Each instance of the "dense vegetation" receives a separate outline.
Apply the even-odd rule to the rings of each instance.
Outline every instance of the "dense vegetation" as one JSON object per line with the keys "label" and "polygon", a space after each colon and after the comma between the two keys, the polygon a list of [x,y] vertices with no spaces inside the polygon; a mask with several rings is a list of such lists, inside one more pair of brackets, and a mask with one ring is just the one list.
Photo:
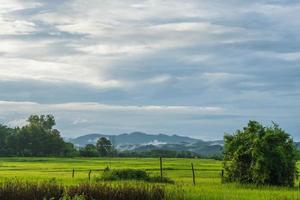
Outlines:
{"label": "dense vegetation", "polygon": [[159,183],[169,183],[173,184],[174,182],[173,180],[168,177],[164,176],[163,177],[159,176],[151,176],[145,171],[147,170],[137,169],[112,169],[106,168],[103,173],[101,177],[96,180],[103,181],[112,181],[131,180],[144,181],[148,182]]}
{"label": "dense vegetation", "polygon": [[60,184],[53,182],[40,182],[42,183],[35,182],[13,181],[8,181],[0,185],[0,199],[3,200],[135,200],[139,199],[148,200],[161,200],[165,199],[165,191],[162,187],[146,185],[134,186],[126,186],[118,187],[106,184],[92,183],[94,184],[86,183],[82,183],[78,185],[74,185],[66,187]]}
{"label": "dense vegetation", "polygon": [[256,121],[250,121],[247,126],[243,130],[239,130],[233,135],[225,135],[225,146],[224,150],[225,158],[225,168],[228,181],[236,181],[242,183],[253,183],[257,185],[270,185],[289,186],[293,186],[297,173],[296,163],[297,153],[295,144],[289,134],[288,134],[276,124],[269,127],[265,127]]}
{"label": "dense vegetation", "polygon": [[[55,123],[55,118],[51,115],[40,115],[42,116],[33,115],[28,118],[27,122],[28,124],[22,127],[10,128],[0,124],[0,156],[23,156],[27,157],[34,156],[56,156],[73,157],[77,156],[88,157],[158,157],[181,158],[191,158],[196,157],[207,158],[192,152],[183,151],[163,150],[165,149],[142,151],[117,151],[111,141],[105,137],[98,138],[96,145],[88,144],[84,147],[79,148],[75,148],[73,144],[68,142],[65,142],[57,129],[54,129]],[[221,159],[221,155],[217,155],[215,156],[211,156],[208,158]]]}
{"label": "dense vegetation", "polygon": [[51,115],[44,116],[44,115],[39,116],[35,115],[31,115],[27,120],[28,124],[22,127],[10,128],[6,126],[0,125],[0,156],[68,156],[72,155],[76,152],[72,143],[65,143],[58,130],[53,128],[55,124],[55,118]]}
{"label": "dense vegetation", "polygon": [[176,158],[194,158],[196,157],[201,158],[205,158],[222,159],[222,155],[210,156],[204,156],[197,154],[193,152],[187,151],[178,151],[159,149],[153,149],[155,150],[143,151],[122,151],[117,153],[117,156],[120,157],[157,157]]}

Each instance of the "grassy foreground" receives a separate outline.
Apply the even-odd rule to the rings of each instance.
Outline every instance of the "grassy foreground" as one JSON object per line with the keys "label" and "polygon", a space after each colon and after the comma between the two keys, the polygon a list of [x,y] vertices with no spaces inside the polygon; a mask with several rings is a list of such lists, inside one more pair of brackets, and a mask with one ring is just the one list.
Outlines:
{"label": "grassy foreground", "polygon": [[[263,199],[261,200],[274,199],[282,200],[291,199],[300,199],[300,191],[297,183],[296,188],[264,187],[244,186],[233,184],[222,184],[220,176],[222,167],[222,163],[218,161],[195,159],[178,159],[166,158],[163,163],[164,171],[164,175],[169,177],[175,181],[174,185],[170,184],[166,185],[167,190],[171,192],[183,192],[185,199],[193,199],[197,200],[206,199],[217,199],[244,200]],[[92,170],[90,183],[92,182],[103,173],[103,169],[108,166],[112,169],[123,169],[125,168],[146,170],[150,175],[159,175],[159,159],[153,158],[62,158],[0,158],[0,181],[2,182],[15,179],[27,181],[46,181],[51,180],[69,186],[89,181],[88,176],[89,171]],[[194,163],[196,178],[196,186],[193,186],[192,181],[191,163]],[[115,182],[111,184],[123,184],[138,185],[142,183],[132,181],[123,183]],[[72,170],[75,169],[74,179],[72,177]]]}

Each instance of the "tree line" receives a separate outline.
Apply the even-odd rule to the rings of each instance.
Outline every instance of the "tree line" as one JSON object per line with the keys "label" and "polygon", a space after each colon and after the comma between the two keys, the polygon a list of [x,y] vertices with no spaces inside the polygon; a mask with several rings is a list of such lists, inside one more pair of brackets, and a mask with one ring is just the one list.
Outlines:
{"label": "tree line", "polygon": [[86,146],[78,148],[74,146],[74,144],[67,142],[61,137],[60,132],[53,127],[57,124],[53,115],[31,115],[27,120],[27,124],[21,127],[10,128],[10,127],[0,124],[0,157],[15,156],[27,157],[32,156],[50,156],[73,157],[79,156],[84,157],[159,157],[182,158],[193,158],[195,157],[221,159],[221,155],[219,155],[208,157],[204,157],[193,152],[185,151],[180,152],[161,149],[162,150],[139,151],[118,151],[108,138],[103,137],[98,139],[96,145],[92,144],[87,144]]}
{"label": "tree line", "polygon": [[117,154],[117,150],[113,146],[111,142],[106,138],[101,138],[98,140],[96,145],[89,144],[82,148],[76,148],[73,143],[65,142],[61,136],[59,131],[53,127],[56,125],[55,119],[53,115],[31,115],[27,120],[27,124],[21,127],[11,128],[7,126],[0,124],[0,156],[58,156],[71,157],[78,156],[91,157],[100,156],[104,157],[109,156],[113,156]]}
{"label": "tree line", "polygon": [[24,126],[20,127],[12,128],[0,124],[0,156],[71,156],[76,154],[76,150],[73,144],[64,141],[57,129],[53,129],[56,123],[54,117],[51,115],[40,115],[42,116],[35,115],[31,115],[27,120],[28,123]]}
{"label": "tree line", "polygon": [[157,157],[174,158],[202,158],[209,159],[222,160],[222,154],[218,155],[216,155],[204,156],[193,152],[187,151],[177,151],[162,149],[157,149],[141,151],[129,150],[118,151],[107,138],[102,137],[98,139],[96,145],[91,144],[87,144],[86,146],[79,149],[79,155],[83,157],[135,157],[148,158],[146,157],[153,158]]}

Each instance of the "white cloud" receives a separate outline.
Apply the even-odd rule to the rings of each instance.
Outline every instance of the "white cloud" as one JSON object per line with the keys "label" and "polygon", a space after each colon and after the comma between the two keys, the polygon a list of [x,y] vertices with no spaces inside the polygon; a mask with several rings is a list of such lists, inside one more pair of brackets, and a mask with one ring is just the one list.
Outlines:
{"label": "white cloud", "polygon": [[5,13],[7,13],[15,11],[22,10],[30,8],[40,7],[42,4],[40,3],[27,1],[19,0],[8,0],[10,1],[4,0],[0,0],[0,14]]}
{"label": "white cloud", "polygon": [[117,45],[113,44],[107,45],[102,44],[98,45],[94,45],[83,47],[81,47],[77,48],[77,49],[86,53],[96,54],[101,55],[106,55],[131,54],[135,54],[145,52],[149,47],[146,45]]}
{"label": "white cloud", "polygon": [[161,74],[163,75],[158,75],[154,77],[147,80],[146,82],[154,84],[164,83],[170,81],[172,78],[173,77],[167,74]]}
{"label": "white cloud", "polygon": [[272,59],[277,59],[285,61],[299,61],[300,59],[300,52],[292,52],[284,53],[268,51],[258,51],[254,53],[254,56],[265,57]]}
{"label": "white cloud", "polygon": [[81,66],[56,62],[39,61],[30,59],[1,58],[0,59],[0,80],[20,80],[18,81],[26,80],[32,80],[61,83],[65,82],[81,83],[89,85],[98,88],[109,88],[120,87],[123,85],[117,80],[110,80],[102,79],[100,75],[95,73],[94,68],[90,68]]}
{"label": "white cloud", "polygon": [[[207,20],[218,16],[217,12],[207,12],[212,9],[206,1],[199,5],[193,1],[189,2],[169,1],[162,3],[156,0],[143,2],[139,4],[131,4],[127,2],[111,1],[104,3],[97,0],[86,2],[76,0],[48,10],[40,6],[47,6],[47,1],[43,5],[28,1],[14,1],[1,9],[7,12],[32,8],[41,7],[41,11],[21,19],[17,16],[13,15],[8,16],[10,21],[5,22],[2,33],[19,35],[32,33],[38,31],[43,31],[48,34],[58,32],[52,37],[42,38],[38,40],[12,40],[0,41],[0,53],[5,53],[5,57],[0,58],[0,80],[29,80],[66,83],[74,82],[101,89],[118,88],[135,88],[134,86],[167,82],[171,78],[154,73],[153,78],[145,80],[130,79],[119,72],[118,67],[127,68],[132,71],[143,70],[143,64],[135,67],[125,62],[130,59],[140,62],[146,56],[169,50],[224,42],[229,41],[248,41],[258,36],[243,28],[220,25]],[[66,33],[71,34],[84,34],[73,39],[63,35]],[[51,30],[38,26],[40,22],[50,26]],[[189,21],[190,18],[201,17],[205,20]],[[191,62],[199,62],[199,56]],[[179,23],[176,19],[182,19]],[[204,62],[209,58],[203,58]]]}
{"label": "white cloud", "polygon": [[6,124],[10,127],[19,127],[23,126],[27,124],[27,119],[25,118],[21,118],[23,119],[14,119],[10,121],[9,120]]}
{"label": "white cloud", "polygon": [[195,113],[202,114],[217,113],[221,113],[225,110],[219,107],[202,106],[169,106],[161,105],[163,106],[153,105],[132,106],[120,105],[112,105],[104,104],[89,102],[81,102],[83,103],[77,102],[72,103],[52,104],[41,104],[34,102],[24,102],[4,101],[0,101],[0,106],[1,110],[0,112],[5,113],[11,111],[15,111],[19,110],[35,112],[58,111],[91,111],[96,112],[103,111],[126,112],[147,112],[170,113]]}
{"label": "white cloud", "polygon": [[33,32],[37,31],[36,25],[32,22],[31,22],[24,20],[19,20],[3,19],[0,15],[0,24],[1,30],[0,35],[23,35],[29,34]]}
{"label": "white cloud", "polygon": [[150,27],[150,29],[156,30],[159,31],[169,31],[186,32],[197,31],[195,32],[204,33],[219,34],[227,32],[232,32],[241,31],[244,29],[232,27],[230,28],[225,26],[215,25],[212,24],[207,22],[183,22],[177,23],[179,22],[175,23],[171,23],[161,24]]}
{"label": "white cloud", "polygon": [[0,0],[0,35],[18,35],[29,34],[38,30],[34,22],[17,17],[10,13],[23,10],[31,8],[35,8],[41,6],[42,4],[34,2],[27,1],[11,0],[8,1],[4,0]]}
{"label": "white cloud", "polygon": [[[33,57],[43,50],[46,51],[49,47],[48,45],[55,41],[47,40],[39,41],[31,42],[33,41],[28,41],[13,39],[3,39],[1,40],[0,41],[0,53],[4,53],[9,57],[13,58],[14,57],[26,57],[26,56],[30,58],[31,56]],[[29,49],[33,51],[28,51]]]}
{"label": "white cloud", "polygon": [[72,124],[74,125],[78,125],[87,123],[90,122],[86,119],[78,118],[74,120]]}

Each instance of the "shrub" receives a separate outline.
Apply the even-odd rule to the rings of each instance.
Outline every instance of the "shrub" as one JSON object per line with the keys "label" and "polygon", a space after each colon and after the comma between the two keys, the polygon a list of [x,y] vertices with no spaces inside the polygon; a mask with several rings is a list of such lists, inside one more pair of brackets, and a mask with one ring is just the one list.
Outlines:
{"label": "shrub", "polygon": [[250,121],[247,127],[245,127],[242,131],[238,130],[234,135],[225,135],[225,147],[224,152],[225,156],[224,161],[225,159],[226,181],[236,181],[242,183],[253,183],[259,185],[270,185],[289,186],[293,186],[297,172],[296,165],[296,147],[291,137],[275,123],[270,127],[264,127],[256,121]]}
{"label": "shrub", "polygon": [[119,180],[148,180],[149,178],[148,174],[144,171],[143,170],[131,169],[120,169],[116,170],[108,170],[104,171],[104,172],[102,176],[102,180],[106,181]]}
{"label": "shrub", "polygon": [[108,168],[106,168],[103,173],[101,178],[95,180],[99,181],[103,180],[104,181],[108,181],[127,180],[134,180],[151,182],[162,183],[174,183],[174,181],[167,177],[163,177],[162,180],[160,176],[156,176],[152,177],[148,175],[146,171],[142,170],[134,169],[119,169],[111,170]]}

